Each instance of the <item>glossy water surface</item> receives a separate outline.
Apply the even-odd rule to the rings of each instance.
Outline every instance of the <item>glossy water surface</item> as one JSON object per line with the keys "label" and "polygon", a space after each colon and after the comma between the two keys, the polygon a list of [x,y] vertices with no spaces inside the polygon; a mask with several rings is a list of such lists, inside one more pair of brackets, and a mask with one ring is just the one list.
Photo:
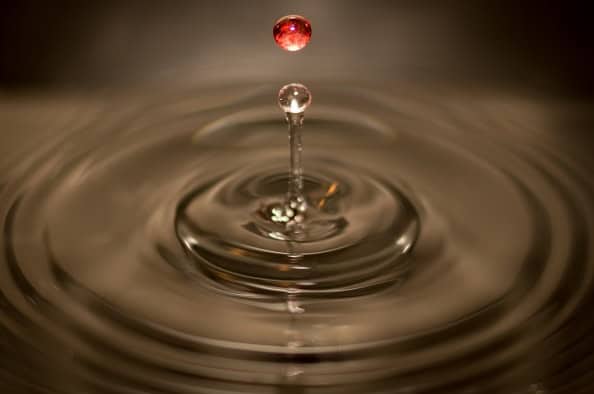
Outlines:
{"label": "glossy water surface", "polygon": [[560,112],[569,104],[509,96],[491,96],[395,87],[344,88],[313,84],[317,102],[308,110],[304,132],[304,190],[312,209],[306,236],[290,240],[268,214],[286,193],[288,158],[285,123],[274,102],[275,87],[265,85],[148,96],[129,94],[106,98],[56,97],[5,99],[2,108],[3,128],[14,135],[10,150],[0,161],[0,383],[17,393],[552,393],[588,393],[592,388],[592,326],[593,232],[592,158],[578,134],[564,128]]}

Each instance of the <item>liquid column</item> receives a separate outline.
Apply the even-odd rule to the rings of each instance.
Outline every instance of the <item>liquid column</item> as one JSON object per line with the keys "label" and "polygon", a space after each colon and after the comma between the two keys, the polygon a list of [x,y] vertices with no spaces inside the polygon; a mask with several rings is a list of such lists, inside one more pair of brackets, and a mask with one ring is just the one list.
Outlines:
{"label": "liquid column", "polygon": [[304,118],[304,111],[311,103],[311,95],[308,89],[303,84],[292,83],[281,88],[278,95],[278,101],[279,105],[285,112],[288,125],[290,154],[290,163],[288,189],[285,207],[285,214],[287,218],[286,227],[294,238],[297,239],[303,234],[303,227],[307,206],[307,202],[303,192],[303,170],[301,158],[303,149],[302,145],[301,136]]}

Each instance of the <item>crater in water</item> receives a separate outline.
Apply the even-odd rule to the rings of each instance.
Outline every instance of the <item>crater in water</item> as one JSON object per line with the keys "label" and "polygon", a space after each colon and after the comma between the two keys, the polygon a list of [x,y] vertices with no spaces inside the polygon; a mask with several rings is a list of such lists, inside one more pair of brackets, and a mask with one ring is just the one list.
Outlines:
{"label": "crater in water", "polygon": [[10,157],[0,162],[5,182],[0,192],[2,228],[0,267],[0,382],[18,392],[77,393],[495,393],[561,393],[577,381],[587,388],[592,345],[589,312],[592,283],[592,184],[587,170],[590,157],[570,157],[550,136],[534,132],[532,122],[487,104],[417,92],[396,97],[369,89],[337,89],[319,86],[304,129],[305,194],[313,208],[307,242],[287,239],[281,227],[268,219],[286,191],[287,150],[285,125],[273,101],[274,86],[229,93],[199,91],[126,107],[114,104],[99,112],[73,112],[71,103],[55,113],[74,116],[51,126],[58,130],[17,161]]}

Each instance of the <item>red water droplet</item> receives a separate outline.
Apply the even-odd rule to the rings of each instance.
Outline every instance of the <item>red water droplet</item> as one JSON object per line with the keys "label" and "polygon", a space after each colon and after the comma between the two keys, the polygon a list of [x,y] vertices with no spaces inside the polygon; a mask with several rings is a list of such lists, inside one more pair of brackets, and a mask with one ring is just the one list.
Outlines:
{"label": "red water droplet", "polygon": [[307,45],[310,40],[312,32],[311,25],[309,21],[303,17],[298,15],[289,15],[279,19],[275,24],[273,30],[274,39],[278,46],[288,51],[298,51]]}

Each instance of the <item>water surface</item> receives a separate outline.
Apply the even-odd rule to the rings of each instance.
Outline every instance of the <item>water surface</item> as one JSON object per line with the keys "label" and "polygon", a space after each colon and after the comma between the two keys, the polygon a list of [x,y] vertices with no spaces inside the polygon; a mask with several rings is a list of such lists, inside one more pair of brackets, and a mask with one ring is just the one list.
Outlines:
{"label": "water surface", "polygon": [[[489,95],[398,86],[342,87],[338,85],[309,84],[314,96],[304,130],[306,190],[319,205],[324,229],[313,242],[290,245],[258,221],[258,201],[282,196],[288,159],[284,119],[274,102],[277,86],[259,85],[153,93],[120,93],[89,97],[39,96],[3,97],[0,114],[4,132],[0,168],[1,253],[0,258],[0,383],[18,393],[586,393],[592,386],[592,302],[593,256],[592,157],[583,104],[512,95]],[[231,261],[203,253],[222,246],[236,257]],[[296,247],[302,256],[300,272],[286,257]],[[204,239],[221,241],[209,249]]]}

